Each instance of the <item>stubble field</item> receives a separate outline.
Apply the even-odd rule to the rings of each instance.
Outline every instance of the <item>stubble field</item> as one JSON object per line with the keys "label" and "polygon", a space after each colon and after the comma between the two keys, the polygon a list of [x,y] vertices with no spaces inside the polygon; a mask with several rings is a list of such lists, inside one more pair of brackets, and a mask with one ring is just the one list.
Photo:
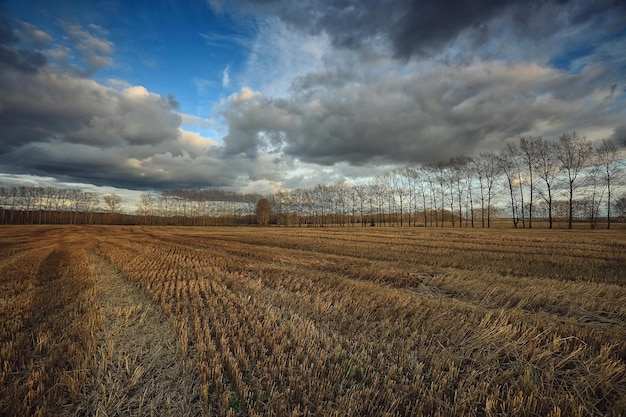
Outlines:
{"label": "stubble field", "polygon": [[10,226],[0,230],[0,415],[270,415],[361,416],[621,416],[626,414],[626,232],[617,231],[488,230],[401,228],[210,228]]}

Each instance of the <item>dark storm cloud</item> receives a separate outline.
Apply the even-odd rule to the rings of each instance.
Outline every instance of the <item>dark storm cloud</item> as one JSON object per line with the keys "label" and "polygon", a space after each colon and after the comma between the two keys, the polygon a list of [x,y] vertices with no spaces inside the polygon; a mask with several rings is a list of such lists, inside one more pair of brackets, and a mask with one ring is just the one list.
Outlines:
{"label": "dark storm cloud", "polygon": [[[474,46],[491,37],[498,36],[506,29],[511,29],[528,37],[534,37],[538,40],[555,31],[582,24],[604,13],[605,24],[619,26],[623,21],[624,3],[611,0],[588,1],[580,0],[565,1],[507,0],[359,0],[312,0],[295,2],[287,0],[271,0],[263,2],[244,1],[245,9],[277,17],[294,29],[313,34],[327,33],[334,45],[354,49],[367,49],[372,42],[384,40],[390,45],[396,58],[408,58],[416,54],[427,55],[437,52],[461,35]],[[491,25],[492,19],[508,15],[507,25],[514,28],[506,28]]]}
{"label": "dark storm cloud", "polygon": [[10,67],[24,72],[33,73],[37,72],[46,62],[46,58],[42,53],[36,52],[26,51],[14,48],[7,47],[6,45],[0,45],[0,67]]}
{"label": "dark storm cloud", "polygon": [[515,140],[522,134],[554,136],[566,131],[607,132],[621,122],[620,96],[615,94],[607,98],[607,86],[622,81],[624,74],[624,3],[611,1],[437,1],[334,1],[316,0],[300,2],[274,0],[247,5],[252,10],[279,18],[293,30],[315,35],[325,34],[337,48],[330,48],[322,58],[323,68],[303,73],[293,79],[287,97],[273,98],[246,88],[223,103],[218,110],[230,127],[225,140],[225,154],[253,158],[266,152],[285,154],[305,162],[330,166],[343,163],[356,166],[437,161],[458,155],[500,149],[505,141]]}
{"label": "dark storm cloud", "polygon": [[390,28],[391,38],[396,55],[400,57],[407,57],[416,53],[421,54],[428,53],[440,48],[450,41],[454,39],[463,31],[469,28],[476,30],[479,35],[485,29],[484,25],[495,15],[509,8],[514,4],[519,7],[532,1],[475,0],[471,1],[465,0],[455,0],[443,2],[435,0],[425,1],[413,0],[408,6],[406,12],[398,23]]}
{"label": "dark storm cloud", "polygon": [[[428,162],[446,159],[461,154],[469,154],[501,148],[503,140],[514,140],[522,134],[554,135],[571,129],[603,129],[619,120],[619,113],[613,115],[611,107],[615,101],[605,100],[604,71],[597,68],[590,68],[577,75],[570,75],[534,64],[508,64],[477,60],[463,67],[435,67],[404,75],[393,73],[365,82],[337,83],[338,87],[328,79],[328,73],[308,76],[307,89],[300,89],[287,99],[272,99],[246,88],[221,104],[220,111],[229,127],[225,148],[226,154],[253,157],[264,152],[281,152],[306,162],[329,165],[343,162],[354,165]],[[319,80],[318,89],[313,84],[313,80]]]}
{"label": "dark storm cloud", "polygon": [[626,147],[626,123],[621,123],[615,130],[611,138],[618,146],[621,146]]}
{"label": "dark storm cloud", "polygon": [[466,28],[478,28],[496,14],[518,3],[527,3],[495,0],[466,1],[462,0],[444,1],[430,0],[426,1],[396,0],[381,1],[373,0],[358,1],[316,0],[298,2],[274,0],[262,3],[250,2],[248,7],[276,16],[297,30],[305,30],[314,34],[327,33],[335,45],[350,48],[359,48],[367,45],[372,39],[383,37],[393,46],[396,56],[405,58],[417,53],[430,52],[453,39]]}
{"label": "dark storm cloud", "polygon": [[220,176],[220,165],[208,156],[203,158],[204,164],[199,164],[198,160],[183,156],[173,156],[170,152],[160,153],[153,150],[149,156],[140,160],[131,156],[136,153],[131,149],[118,147],[105,149],[87,145],[78,145],[66,143],[51,144],[47,143],[34,143],[17,150],[11,155],[17,166],[13,169],[14,173],[48,176],[67,181],[77,182],[85,182],[100,186],[112,185],[123,188],[141,190],[217,186],[230,185],[226,177]]}
{"label": "dark storm cloud", "polygon": [[17,46],[20,40],[16,33],[8,23],[6,19],[0,16],[0,71],[4,72],[10,69],[18,70],[22,72],[33,73],[37,72],[40,68],[46,64],[46,58],[40,51],[32,51],[21,49]]}

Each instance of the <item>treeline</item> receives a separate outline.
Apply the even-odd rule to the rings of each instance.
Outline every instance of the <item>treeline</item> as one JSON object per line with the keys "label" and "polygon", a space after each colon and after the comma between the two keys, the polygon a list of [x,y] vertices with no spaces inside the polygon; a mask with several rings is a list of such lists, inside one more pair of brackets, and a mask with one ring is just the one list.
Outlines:
{"label": "treeline", "polygon": [[17,187],[0,187],[0,224],[88,224],[95,223],[97,218],[103,213],[100,207],[100,196],[92,192],[87,192],[77,189],[67,189],[51,187],[21,186]]}
{"label": "treeline", "polygon": [[624,183],[624,162],[615,143],[603,138],[595,147],[590,141],[574,132],[561,135],[557,140],[547,140],[541,137],[521,137],[518,144],[511,144],[499,152],[486,152],[474,157],[460,156],[436,163],[393,170],[377,176],[367,184],[359,185],[337,184],[277,193],[270,198],[272,209],[272,222],[278,224],[344,225],[357,223],[363,225],[406,225],[468,227],[490,227],[493,219],[508,219],[514,227],[531,228],[536,221],[543,221],[551,229],[556,221],[566,221],[569,228],[576,222],[585,221],[595,228],[602,219],[608,229],[614,219],[623,219],[626,214],[626,196],[615,198],[616,192]]}
{"label": "treeline", "polygon": [[594,228],[602,218],[610,229],[611,220],[623,218],[626,213],[626,196],[615,199],[615,193],[624,182],[623,172],[624,162],[615,143],[603,138],[595,148],[590,141],[574,132],[564,134],[552,141],[537,137],[521,137],[518,144],[511,144],[499,152],[486,152],[474,157],[460,156],[436,163],[398,169],[376,176],[371,182],[361,185],[337,184],[277,193],[271,197],[273,222],[279,224],[341,225],[358,223],[362,225],[405,225],[468,227],[490,227],[493,219],[509,219],[514,227],[532,228],[535,221],[546,222],[551,229],[555,221],[566,221],[570,229],[575,221],[586,221]]}
{"label": "treeline", "polygon": [[0,224],[98,224],[193,225],[201,226],[212,225],[241,225],[256,223],[255,211],[256,205],[261,198],[259,194],[244,194],[219,190],[175,190],[141,194],[137,210],[133,215],[121,212],[122,198],[116,194],[109,194],[101,196],[96,193],[83,191],[79,189],[27,186],[0,187]]}
{"label": "treeline", "polygon": [[491,227],[494,220],[506,219],[513,227],[530,228],[540,220],[551,229],[556,221],[565,222],[570,229],[575,222],[586,222],[594,229],[602,221],[609,229],[612,222],[626,218],[626,194],[619,195],[624,184],[624,160],[617,145],[608,139],[603,139],[594,144],[586,138],[573,132],[563,134],[553,141],[539,137],[520,137],[518,144],[510,144],[500,152],[486,152],[473,157],[459,156],[438,163],[409,166],[384,173],[363,184],[321,184],[311,188],[280,191],[270,196],[219,190],[184,189],[142,193],[134,215],[120,213],[121,198],[114,194],[102,196],[82,190],[33,187],[0,188],[0,224],[77,224],[81,223],[100,224],[191,225],[197,226],[270,224],[289,226],[366,226]]}
{"label": "treeline", "polygon": [[160,192],[144,193],[140,195],[140,201],[137,206],[136,221],[142,224],[151,225],[184,225],[199,226],[222,225],[251,225],[256,223],[256,217],[255,213],[257,204],[263,197],[259,194],[247,194],[221,190],[187,189],[179,189]]}

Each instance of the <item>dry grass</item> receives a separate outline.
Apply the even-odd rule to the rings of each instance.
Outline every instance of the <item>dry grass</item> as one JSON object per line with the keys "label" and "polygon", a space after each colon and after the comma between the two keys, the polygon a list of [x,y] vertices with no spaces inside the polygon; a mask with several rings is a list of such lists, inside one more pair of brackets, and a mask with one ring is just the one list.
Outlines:
{"label": "dry grass", "polygon": [[80,239],[79,235],[72,235],[68,241],[60,234],[55,234],[54,238],[40,241],[26,229],[8,228],[3,230],[2,240],[5,246],[12,241],[11,249],[3,251],[0,263],[0,346],[1,367],[0,372],[0,414],[13,416],[36,415],[64,415],[66,406],[74,401],[85,381],[88,355],[95,347],[93,331],[98,325],[98,316],[90,304],[97,295],[92,274],[85,252],[76,239]]}
{"label": "dry grass", "polygon": [[92,355],[87,376],[87,382],[82,389],[82,397],[74,405],[74,415],[97,416],[145,416],[149,415],[194,416],[202,415],[203,411],[198,385],[192,380],[179,351],[175,332],[164,313],[138,289],[126,282],[116,269],[104,260],[93,255],[90,260],[95,267],[95,278],[102,289],[99,306],[103,319],[102,330],[99,335],[98,347]]}
{"label": "dry grass", "polygon": [[[281,415],[580,416],[618,416],[626,414],[626,235],[621,231],[479,230],[366,228],[340,229],[128,228],[85,227],[72,230],[49,228],[3,228],[0,255],[4,294],[1,303],[3,378],[0,386],[3,410],[25,410],[24,414],[35,414],[34,408],[19,408],[27,396],[48,396],[55,377],[40,381],[44,393],[30,393],[15,372],[32,373],[38,369],[36,354],[24,364],[13,352],[35,333],[16,317],[45,316],[41,329],[60,325],[85,329],[73,354],[86,369],[73,391],[49,397],[50,411],[67,404],[87,415],[148,415],[169,406],[173,414],[244,415]],[[91,300],[98,298],[96,319],[83,312],[72,316],[74,321],[34,309],[26,301],[46,270],[57,270],[60,276],[76,276],[75,269],[59,267],[79,258],[86,271],[84,285]],[[71,261],[45,262],[52,254],[72,253]],[[186,382],[176,391],[170,383],[174,375]],[[52,244],[50,237],[63,231],[66,240]],[[140,397],[148,387],[157,387],[161,393]],[[64,374],[54,365],[44,367],[52,375]],[[173,357],[184,365],[171,371]],[[73,303],[65,301],[64,310],[74,311]],[[165,336],[150,340],[156,329]],[[136,347],[119,346],[130,339]],[[57,347],[58,339],[42,342]]]}

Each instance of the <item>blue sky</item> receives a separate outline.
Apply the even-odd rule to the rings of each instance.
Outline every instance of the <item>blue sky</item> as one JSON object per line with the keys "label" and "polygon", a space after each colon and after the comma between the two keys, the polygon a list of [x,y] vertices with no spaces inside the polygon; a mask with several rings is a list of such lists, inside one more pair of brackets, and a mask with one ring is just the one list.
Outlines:
{"label": "blue sky", "polygon": [[497,150],[525,134],[552,138],[572,129],[592,139],[626,137],[625,97],[626,79],[626,7],[623,1],[468,1],[416,2],[408,0],[219,1],[23,1],[3,0],[0,9],[0,185],[30,184],[95,187],[131,194],[147,190],[214,187],[245,192],[265,193],[335,181],[359,181],[394,167],[445,160],[453,156]]}

